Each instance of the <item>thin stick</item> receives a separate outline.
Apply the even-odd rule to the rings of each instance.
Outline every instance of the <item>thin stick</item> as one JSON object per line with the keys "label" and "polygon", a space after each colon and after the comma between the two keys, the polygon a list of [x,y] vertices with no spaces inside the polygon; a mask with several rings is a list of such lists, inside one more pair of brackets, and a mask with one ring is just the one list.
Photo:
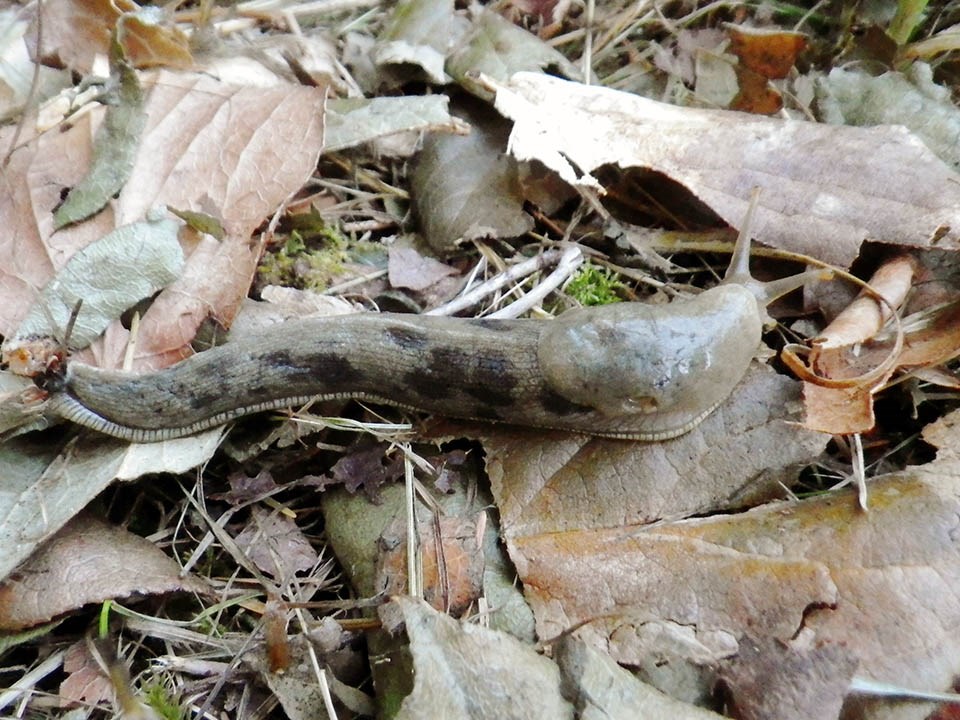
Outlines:
{"label": "thin stick", "polygon": [[554,248],[513,266],[480,284],[449,302],[427,311],[423,315],[449,316],[478,304],[483,298],[545,267],[562,262],[563,252]]}
{"label": "thin stick", "polygon": [[547,295],[565,282],[582,263],[584,258],[579,247],[573,246],[564,251],[556,268],[549,276],[521,299],[502,309],[487,316],[494,319],[507,319],[516,318],[534,307],[538,306]]}

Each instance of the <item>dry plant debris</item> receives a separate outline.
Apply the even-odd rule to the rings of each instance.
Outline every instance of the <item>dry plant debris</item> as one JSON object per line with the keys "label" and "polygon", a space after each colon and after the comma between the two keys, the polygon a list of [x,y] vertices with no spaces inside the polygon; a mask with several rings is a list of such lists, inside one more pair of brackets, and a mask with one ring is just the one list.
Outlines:
{"label": "dry plant debris", "polygon": [[[131,0],[65,0],[5,8],[0,88],[2,127],[0,322],[5,364],[26,375],[43,375],[62,360],[140,371],[168,367],[230,332],[303,315],[381,309],[503,317],[529,312],[547,322],[585,297],[661,303],[715,283],[715,250],[727,250],[759,185],[754,266],[763,279],[790,274],[779,261],[833,266],[836,277],[769,311],[781,322],[766,338],[787,362],[756,362],[730,398],[691,432],[663,443],[628,442],[554,431],[421,418],[410,412],[337,400],[176,440],[136,445],[44,423],[41,390],[6,371],[0,377],[0,713],[46,718],[69,706],[77,716],[302,718],[433,717],[921,718],[935,707],[861,693],[950,692],[959,674],[956,519],[960,500],[954,361],[960,348],[956,266],[960,232],[958,8],[905,0],[866,7],[608,3],[515,0],[467,8],[448,0],[265,5],[257,2],[141,7]],[[870,512],[843,488],[859,470],[844,448],[861,444],[868,453]],[[841,279],[846,270],[867,281],[864,292]],[[592,278],[605,278],[605,292],[582,292]]]}

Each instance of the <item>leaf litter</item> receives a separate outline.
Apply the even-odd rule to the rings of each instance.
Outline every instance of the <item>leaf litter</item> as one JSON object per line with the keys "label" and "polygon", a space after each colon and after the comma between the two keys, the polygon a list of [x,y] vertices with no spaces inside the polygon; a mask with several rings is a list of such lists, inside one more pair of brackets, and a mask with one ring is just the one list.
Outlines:
{"label": "leaf litter", "polygon": [[[758,366],[723,407],[689,435],[664,443],[634,444],[549,432],[445,422],[417,428],[422,438],[454,438],[453,448],[410,447],[395,435],[374,451],[353,439],[361,409],[324,430],[266,431],[255,420],[230,434],[138,447],[95,438],[32,434],[5,443],[1,568],[19,629],[65,613],[96,622],[82,604],[140,593],[197,590],[195,572],[227,602],[216,609],[197,593],[188,610],[137,618],[121,607],[108,625],[119,638],[167,637],[182,657],[211,649],[223,670],[253,642],[244,664],[260,681],[212,680],[183,666],[163,677],[207,707],[236,707],[244,692],[277,699],[288,717],[360,716],[391,706],[403,717],[467,717],[475,706],[501,717],[555,717],[635,716],[641,707],[678,717],[708,717],[721,701],[744,717],[860,717],[917,717],[916,708],[854,695],[868,681],[947,691],[958,670],[949,631],[958,618],[950,599],[958,566],[950,529],[957,499],[951,425],[926,433],[938,460],[870,480],[871,511],[863,514],[847,491],[794,500],[782,490],[838,461],[821,453],[829,437],[803,428],[797,381]],[[97,323],[117,319],[126,305],[166,284],[141,321],[132,366],[163,367],[193,352],[190,342],[206,322],[221,330],[234,323],[264,248],[344,241],[344,289],[377,303],[444,305],[463,287],[496,275],[518,284],[493,293],[528,293],[543,276],[511,276],[512,254],[565,240],[619,273],[631,298],[647,283],[656,302],[700,279],[687,256],[644,276],[627,245],[606,242],[615,221],[643,226],[644,243],[675,251],[668,233],[682,233],[691,248],[741,224],[753,185],[764,186],[754,237],[766,244],[864,274],[865,241],[953,253],[960,211],[949,146],[911,122],[911,90],[891,71],[884,91],[907,97],[902,115],[849,118],[850,106],[827,106],[879,79],[848,68],[842,80],[812,56],[849,28],[821,11],[801,36],[786,23],[713,14],[670,18],[672,28],[699,21],[697,29],[642,35],[661,21],[615,7],[603,21],[641,31],[630,43],[563,6],[458,11],[452,3],[410,0],[366,26],[359,7],[343,11],[355,22],[319,24],[354,53],[345,65],[330,42],[320,65],[308,54],[308,7],[273,16],[240,3],[233,31],[220,7],[201,20],[189,11],[149,15],[132,5],[62,3],[43,43],[58,47],[59,62],[84,75],[100,67],[117,21],[138,28],[124,48],[136,67],[186,68],[135,72],[145,90],[144,125],[128,178],[93,217],[55,231],[52,212],[90,167],[105,108],[92,105],[51,133],[31,125],[0,130],[0,139],[17,143],[4,172],[5,253],[17,262],[0,270],[0,330],[9,339],[43,287],[66,279],[69,258],[117,228],[141,222],[155,205],[216,220],[223,238],[173,220],[188,265],[180,277],[133,291]],[[131,583],[77,542],[54,565],[71,579],[45,588],[44,549],[68,541],[72,518],[99,496],[94,512],[117,519],[126,505],[139,532],[146,505],[162,509],[153,538],[173,557],[169,582]],[[238,34],[253,14],[276,35],[291,27],[304,39],[233,65],[228,83],[183,31],[205,23]],[[332,610],[343,642],[363,627],[371,656],[395,657],[391,674],[374,665],[376,700],[360,690],[356,652],[323,651],[329,672],[279,675],[271,654],[290,654],[292,667],[318,666],[310,626]],[[907,342],[900,366],[939,365],[955,354],[949,284],[939,300],[916,305],[929,319]],[[224,487],[231,463],[255,462],[278,481],[237,504],[204,490]],[[950,126],[949,79],[916,62],[904,73],[934,105],[918,104]],[[405,621],[413,665],[399,659],[407,640],[370,630],[380,621],[362,611],[385,586],[398,596],[389,607]],[[319,518],[311,477],[357,489],[391,467],[409,486],[382,485],[380,519],[366,497],[327,487]],[[127,352],[130,323],[117,321],[86,360],[117,367]],[[401,594],[420,585],[405,566],[418,558],[429,570],[420,593],[471,618],[460,623]],[[463,122],[447,112],[441,86],[455,81],[482,99]],[[888,348],[872,320],[846,355],[867,364]],[[24,666],[57,659],[23,636],[10,659]],[[354,590],[347,593],[321,560],[320,527]],[[109,486],[116,479],[202,468],[178,480]],[[543,66],[577,78],[576,60],[607,89],[546,77]],[[896,463],[897,434],[875,436],[877,462]],[[88,595],[76,591],[69,571],[88,567],[101,581]],[[557,294],[531,302],[540,314],[557,314],[573,302]],[[450,451],[459,469],[435,487],[424,484]],[[390,235],[400,229],[420,231],[440,258]],[[423,151],[408,168],[395,158],[424,130]],[[46,589],[50,602],[21,613],[27,586]],[[916,129],[832,127],[808,120],[870,124],[895,121]],[[510,124],[492,134],[491,87]],[[224,627],[218,639],[202,631],[205,614],[216,610]],[[710,104],[780,114],[769,118],[701,107]],[[430,147],[445,145],[450,159],[430,166]],[[854,51],[868,55],[878,48],[849,35]],[[945,39],[942,17],[925,31]],[[80,284],[71,296],[101,296]],[[402,95],[374,98],[379,85]],[[142,255],[121,245],[108,255]],[[620,691],[605,697],[591,681]],[[132,262],[132,275],[156,272]],[[577,32],[543,42],[561,28]]]}

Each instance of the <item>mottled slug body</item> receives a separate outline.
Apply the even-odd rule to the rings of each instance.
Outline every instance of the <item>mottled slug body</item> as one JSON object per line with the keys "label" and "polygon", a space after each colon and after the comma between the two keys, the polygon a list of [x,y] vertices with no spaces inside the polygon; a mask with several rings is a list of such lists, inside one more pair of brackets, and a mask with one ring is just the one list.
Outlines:
{"label": "mottled slug body", "polygon": [[753,293],[738,285],[721,285],[694,298],[660,306],[632,303],[572,310],[553,320],[483,320],[372,313],[289,322],[202,353],[158,373],[132,374],[69,363],[60,391],[50,394],[50,413],[117,437],[148,442],[187,435],[251,413],[319,399],[354,398],[397,405],[449,416],[641,440],[661,440],[686,433],[730,394],[743,375],[760,343],[761,313]]}
{"label": "mottled slug body", "polygon": [[626,303],[567,311],[554,320],[485,320],[370,313],[289,322],[194,356],[168,369],[148,374],[131,374],[68,363],[64,374],[47,378],[47,414],[122,438],[146,443],[188,435],[248,414],[319,400],[360,398],[448,416],[646,441],[670,439],[691,430],[734,391],[759,347],[767,302],[824,273],[816,270],[768,283],[757,283],[749,274],[749,228],[759,191],[755,189],[723,283],[693,298],[662,305]]}

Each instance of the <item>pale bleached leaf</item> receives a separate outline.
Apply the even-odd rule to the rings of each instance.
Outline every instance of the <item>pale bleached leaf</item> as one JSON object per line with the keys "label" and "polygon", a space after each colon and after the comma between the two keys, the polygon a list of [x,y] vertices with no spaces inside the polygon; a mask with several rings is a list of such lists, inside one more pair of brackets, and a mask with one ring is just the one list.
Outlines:
{"label": "pale bleached leaf", "polygon": [[750,231],[760,241],[847,267],[858,254],[861,242],[868,238],[920,247],[956,247],[960,236],[960,178],[915,136],[896,125],[862,128],[777,119],[729,111],[680,108],[631,94],[531,73],[519,73],[497,89],[496,107],[514,121],[509,150],[519,160],[539,159],[570,183],[603,190],[592,173],[603,166],[650,169],[680,183],[728,224],[738,228],[745,217],[753,187],[763,189]]}
{"label": "pale bleached leaf", "polygon": [[325,151],[332,152],[356,146],[403,132],[434,131],[463,134],[469,131],[461,121],[450,115],[447,109],[449,98],[443,95],[426,96],[363,98],[349,98],[330,100],[326,105]]}
{"label": "pale bleached leaf", "polygon": [[123,226],[74,255],[70,260],[45,287],[13,336],[4,343],[4,353],[10,352],[21,342],[32,337],[50,336],[61,339],[78,301],[83,301],[69,340],[72,347],[85,348],[129,307],[173,282],[183,270],[184,258],[178,239],[179,223],[168,217],[159,217]]}

